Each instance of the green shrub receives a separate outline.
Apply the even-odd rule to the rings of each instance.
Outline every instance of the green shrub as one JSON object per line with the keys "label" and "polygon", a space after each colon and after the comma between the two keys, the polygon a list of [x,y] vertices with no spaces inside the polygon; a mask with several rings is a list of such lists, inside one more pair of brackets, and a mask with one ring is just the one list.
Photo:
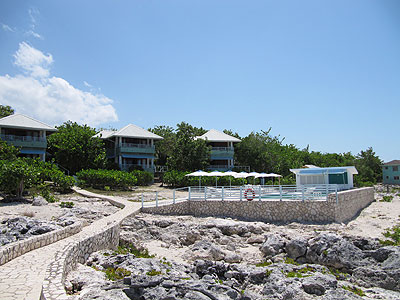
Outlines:
{"label": "green shrub", "polygon": [[78,184],[83,187],[90,187],[100,189],[105,189],[105,185],[113,189],[126,190],[133,186],[137,183],[137,178],[131,173],[122,171],[112,170],[96,170],[91,169],[79,171],[76,175],[78,179]]}
{"label": "green shrub", "polygon": [[39,188],[40,190],[40,195],[49,203],[54,203],[58,201],[54,195],[52,194],[48,185],[43,185]]}
{"label": "green shrub", "polygon": [[122,279],[131,275],[131,273],[130,271],[123,268],[119,268],[115,269],[111,267],[108,267],[105,272],[107,279],[114,281],[120,279]]}
{"label": "green shrub", "polygon": [[389,195],[391,196],[383,196],[383,197],[381,201],[382,202],[392,202],[393,198],[393,196]]}
{"label": "green shrub", "polygon": [[135,170],[131,172],[137,179],[137,185],[142,186],[150,185],[153,182],[154,178],[153,174],[149,172],[145,171]]}
{"label": "green shrub", "polygon": [[60,205],[61,208],[72,208],[74,205],[74,203],[72,202],[61,202]]}
{"label": "green shrub", "polygon": [[350,287],[352,286],[343,286],[343,289],[347,290],[361,297],[365,296],[365,294],[363,290],[354,286]]}
{"label": "green shrub", "polygon": [[389,246],[400,246],[400,224],[398,225],[396,225],[391,228],[387,229],[386,230],[383,234],[386,238],[389,238],[386,240],[379,240],[379,241],[382,245]]}
{"label": "green shrub", "polygon": [[150,276],[154,276],[161,275],[162,273],[161,271],[157,271],[153,269],[153,270],[146,272],[146,275]]}
{"label": "green shrub", "polygon": [[137,258],[153,258],[156,256],[154,255],[150,255],[147,249],[141,250],[137,249],[134,245],[130,244],[125,244],[123,245],[119,245],[115,251],[114,250],[113,255],[122,254],[126,254],[130,253],[134,255]]}
{"label": "green shrub", "polygon": [[256,267],[263,267],[268,266],[272,264],[272,262],[264,261],[265,262],[258,263],[257,262]]}

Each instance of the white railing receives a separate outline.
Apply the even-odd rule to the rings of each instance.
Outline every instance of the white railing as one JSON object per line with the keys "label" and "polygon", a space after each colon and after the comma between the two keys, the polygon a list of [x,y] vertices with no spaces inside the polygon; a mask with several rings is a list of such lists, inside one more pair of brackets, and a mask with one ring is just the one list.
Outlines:
{"label": "white railing", "polygon": [[219,151],[234,151],[234,148],[232,147],[212,147],[212,150]]}
{"label": "white railing", "polygon": [[121,145],[122,147],[135,148],[154,148],[154,145],[148,144],[143,144],[127,143],[122,143]]}
{"label": "white railing", "polygon": [[190,192],[191,188],[189,187],[182,187],[184,188],[179,188],[172,190],[172,198],[168,197],[168,199],[166,198],[158,192],[150,192],[142,193],[140,199],[142,208],[145,207],[156,207],[164,205],[173,204],[181,202],[186,201],[191,198],[190,197]]}
{"label": "white railing", "polygon": [[2,134],[1,137],[2,140],[9,141],[15,141],[34,142],[46,142],[46,138],[42,137],[26,136],[8,135],[6,135]]}
{"label": "white railing", "polygon": [[155,172],[164,173],[168,171],[168,166],[162,165],[155,165]]}
{"label": "white railing", "polygon": [[337,202],[338,198],[337,194],[338,190],[337,185],[327,184],[325,185],[304,185],[300,186],[290,185],[269,186],[265,185],[250,185],[230,187],[229,186],[203,187],[194,186],[175,189],[172,192],[172,198],[160,200],[158,192],[155,192],[153,197],[149,197],[147,193],[141,195],[142,207],[151,207],[163,205],[173,204],[184,201],[272,201],[328,201],[331,194]]}

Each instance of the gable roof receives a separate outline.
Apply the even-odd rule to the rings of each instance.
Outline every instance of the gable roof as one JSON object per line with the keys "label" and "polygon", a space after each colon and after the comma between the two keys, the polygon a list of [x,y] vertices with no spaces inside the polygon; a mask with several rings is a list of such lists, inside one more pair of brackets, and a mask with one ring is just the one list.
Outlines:
{"label": "gable roof", "polygon": [[396,165],[400,165],[400,160],[393,160],[389,162],[382,164],[385,166]]}
{"label": "gable roof", "polygon": [[195,138],[196,139],[203,139],[212,142],[240,142],[241,140],[235,137],[229,135],[223,132],[213,129],[210,130],[204,134]]}
{"label": "gable roof", "polygon": [[58,131],[54,127],[25,115],[17,113],[0,119],[0,127],[9,128],[25,129],[32,130]]}
{"label": "gable roof", "polygon": [[105,139],[116,136],[117,137],[139,138],[147,138],[156,140],[160,140],[164,138],[155,134],[138,126],[132,124],[128,124],[128,125],[117,131],[108,130],[104,130],[95,135],[95,137],[99,137]]}

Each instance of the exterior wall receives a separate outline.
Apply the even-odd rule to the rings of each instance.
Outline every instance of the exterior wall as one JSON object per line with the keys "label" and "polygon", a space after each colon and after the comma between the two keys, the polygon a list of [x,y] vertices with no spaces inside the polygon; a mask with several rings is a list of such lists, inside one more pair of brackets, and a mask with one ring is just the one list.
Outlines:
{"label": "exterior wall", "polygon": [[6,245],[0,249],[0,266],[19,256],[31,251],[50,244],[75,234],[80,231],[82,227],[82,223],[76,223],[61,229],[53,231],[40,235],[24,240],[19,241]]}
{"label": "exterior wall", "polygon": [[[15,129],[21,134],[23,135],[8,134],[7,131],[12,132],[13,128],[0,128],[1,136],[0,134],[1,139],[14,146],[18,147],[22,150],[31,150],[36,151],[38,150],[43,151],[43,154],[32,154],[32,155],[40,157],[44,162],[45,158],[45,152],[47,148],[47,144],[46,131],[40,130],[31,130]],[[32,133],[34,132],[39,136],[33,136]]]}
{"label": "exterior wall", "polygon": [[[394,177],[397,176],[400,178],[400,165],[391,165],[387,166],[383,166],[383,183],[386,184],[395,184],[399,185],[400,184],[400,180],[399,180],[395,180]],[[393,168],[393,167],[397,167],[398,171],[394,171]]]}
{"label": "exterior wall", "polygon": [[336,196],[331,194],[328,201],[269,201],[213,201],[207,200],[193,201],[189,201],[157,207],[148,207],[142,208],[142,212],[169,215],[185,215],[202,216],[229,217],[251,221],[273,222],[277,223],[296,222],[326,223],[339,222],[345,222],[349,221],[374,200],[374,193],[373,188],[362,188],[342,192],[338,192],[338,200],[336,203]]}

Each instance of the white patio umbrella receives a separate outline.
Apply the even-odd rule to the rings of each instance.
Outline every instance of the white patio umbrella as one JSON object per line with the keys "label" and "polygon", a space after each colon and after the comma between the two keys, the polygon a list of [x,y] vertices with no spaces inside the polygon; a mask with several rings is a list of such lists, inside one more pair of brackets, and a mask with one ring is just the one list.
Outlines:
{"label": "white patio umbrella", "polygon": [[263,185],[265,184],[265,179],[264,178],[269,177],[267,173],[260,173],[254,177],[257,178],[263,178]]}
{"label": "white patio umbrella", "polygon": [[229,176],[230,184],[231,187],[231,177],[235,177],[235,175],[239,173],[232,171],[227,171],[229,172],[224,172],[224,176]]}
{"label": "white patio umbrella", "polygon": [[216,177],[216,188],[217,186],[218,177],[223,176],[225,176],[223,172],[218,171],[214,171],[207,174],[209,175],[206,175],[211,177],[214,176]]}
{"label": "white patio umbrella", "polygon": [[[237,173],[237,174],[233,176],[236,178],[241,178],[243,179],[248,177],[249,176],[248,174],[250,173],[244,172],[239,172],[241,173]],[[243,182],[244,184],[244,179]]]}
{"label": "white patio umbrella", "polygon": [[277,178],[279,179],[279,186],[280,184],[280,178],[284,176],[278,174],[272,173],[267,174],[270,176],[268,177]]}
{"label": "white patio umbrella", "polygon": [[199,186],[201,186],[201,177],[204,176],[208,176],[209,173],[207,172],[201,171],[203,170],[200,170],[196,171],[192,173],[187,174],[184,176],[188,176],[199,177]]}

